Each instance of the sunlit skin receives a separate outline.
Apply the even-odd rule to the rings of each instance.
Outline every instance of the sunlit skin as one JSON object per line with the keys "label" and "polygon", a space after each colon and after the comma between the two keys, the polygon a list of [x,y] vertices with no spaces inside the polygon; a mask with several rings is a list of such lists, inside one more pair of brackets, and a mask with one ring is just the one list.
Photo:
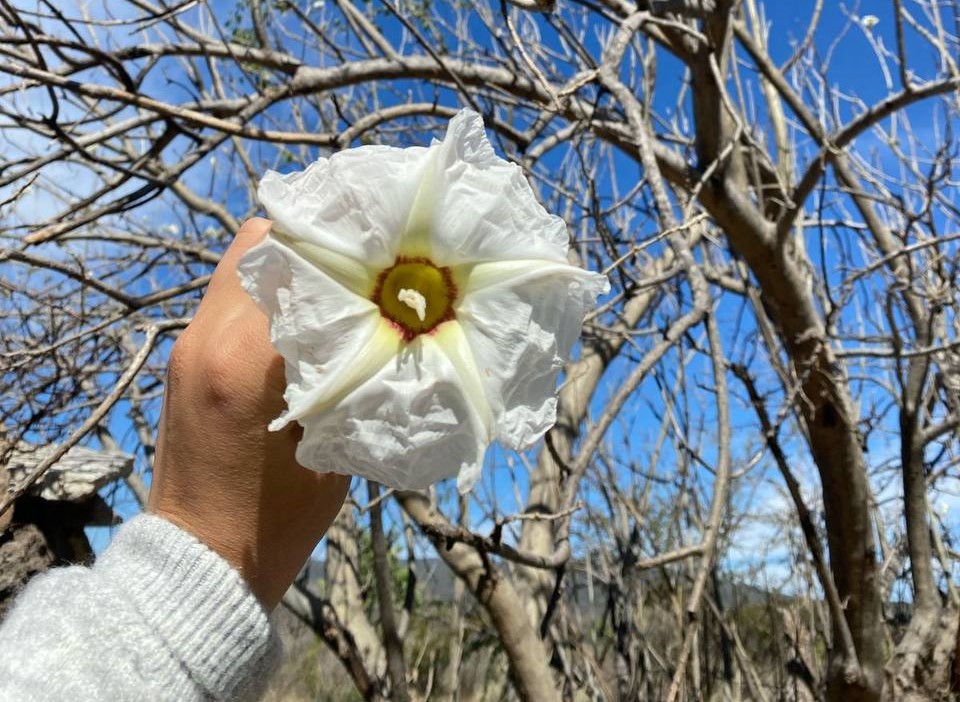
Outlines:
{"label": "sunlit skin", "polygon": [[270,345],[267,318],[240,286],[235,267],[241,255],[265,237],[272,224],[266,219],[252,219],[245,223],[218,265],[193,321],[181,335],[171,354],[148,509],[194,535],[237,569],[266,608],[273,609],[341,507],[350,481],[348,477],[311,471],[298,464],[294,453],[303,431],[295,424],[280,432],[268,432],[266,424],[282,410],[285,381],[283,360]]}

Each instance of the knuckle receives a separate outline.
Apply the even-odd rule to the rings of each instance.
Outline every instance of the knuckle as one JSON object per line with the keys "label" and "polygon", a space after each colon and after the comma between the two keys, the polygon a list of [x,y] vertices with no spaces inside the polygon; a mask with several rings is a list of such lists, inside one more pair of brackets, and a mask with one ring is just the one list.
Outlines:
{"label": "knuckle", "polygon": [[271,350],[268,358],[258,330],[241,323],[208,325],[192,325],[180,335],[172,347],[168,361],[168,383],[193,397],[193,401],[215,415],[228,419],[242,419],[253,411],[260,411],[276,395],[279,399],[285,386],[283,360]]}
{"label": "knuckle", "polygon": [[169,356],[167,369],[168,383],[173,384],[181,384],[192,364],[191,358],[194,353],[195,341],[194,334],[189,327],[180,333],[171,348]]}
{"label": "knuckle", "polygon": [[242,360],[242,347],[234,337],[217,339],[205,349],[202,360],[203,386],[207,402],[212,406],[224,412],[229,412],[236,407],[238,394],[243,382]]}
{"label": "knuckle", "polygon": [[256,217],[246,221],[236,233],[235,242],[243,248],[247,248],[260,241],[270,229],[272,221],[262,218]]}

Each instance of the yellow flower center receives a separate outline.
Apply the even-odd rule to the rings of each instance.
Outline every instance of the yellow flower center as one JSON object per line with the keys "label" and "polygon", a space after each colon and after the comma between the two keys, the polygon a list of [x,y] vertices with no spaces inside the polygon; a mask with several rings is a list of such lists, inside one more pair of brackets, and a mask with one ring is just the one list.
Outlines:
{"label": "yellow flower center", "polygon": [[393,266],[379,273],[371,300],[380,307],[381,314],[398,328],[405,341],[410,341],[420,334],[428,332],[441,323],[454,318],[453,306],[456,296],[456,290],[450,268],[436,266],[428,259],[398,257]]}

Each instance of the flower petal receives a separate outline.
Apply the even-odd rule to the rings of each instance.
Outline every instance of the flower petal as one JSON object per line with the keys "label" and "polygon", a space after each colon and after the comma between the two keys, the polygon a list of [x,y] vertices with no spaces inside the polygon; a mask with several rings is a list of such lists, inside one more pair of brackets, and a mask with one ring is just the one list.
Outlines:
{"label": "flower petal", "polygon": [[[430,225],[434,261],[440,265],[452,265],[468,262],[525,258],[566,262],[568,236],[564,220],[546,212],[537,200],[520,167],[497,157],[486,136],[480,115],[464,109],[451,120],[444,140],[431,146],[432,169],[426,170],[424,178],[433,178],[432,195],[428,202],[434,209]],[[420,219],[425,220],[428,216],[421,214]]]}
{"label": "flower petal", "polygon": [[[460,296],[464,297],[490,287],[502,285],[517,285],[531,280],[553,276],[562,278],[590,276],[594,274],[564,262],[522,259],[465,264],[451,267],[454,279],[460,287]],[[609,284],[605,288],[601,285],[600,294],[607,291]]]}
{"label": "flower petal", "polygon": [[383,267],[393,262],[399,239],[404,229],[427,158],[429,150],[423,147],[399,148],[369,145],[336,153],[328,158],[321,158],[303,171],[284,175],[269,170],[260,182],[257,196],[279,229],[289,235],[349,257],[373,267]]}
{"label": "flower petal", "polygon": [[478,475],[487,443],[487,429],[480,412],[473,404],[457,370],[431,335],[420,335],[377,373],[327,411],[302,417],[304,434],[297,450],[298,463],[314,470],[361,476],[398,489],[422,489],[442,479],[463,473],[466,483]]}
{"label": "flower petal", "polygon": [[[490,406],[487,400],[474,355],[461,325],[456,321],[450,321],[439,326],[431,337],[445,355],[458,374],[464,390],[472,405],[476,410],[484,425],[490,427],[492,416]],[[490,439],[488,430],[486,440]]]}
{"label": "flower petal", "polygon": [[473,351],[479,374],[494,417],[496,438],[504,445],[519,450],[529,447],[554,424],[556,417],[556,378],[579,333],[585,312],[592,307],[597,296],[610,287],[606,277],[566,265],[527,265],[526,272],[515,262],[484,264],[474,268],[474,275],[482,269],[486,283],[471,288],[468,281],[468,291],[456,312],[469,346]]}
{"label": "flower petal", "polygon": [[[401,337],[385,319],[378,317],[363,345],[349,352],[350,361],[339,373],[326,375],[323,382],[304,383],[294,398],[288,398],[288,411],[270,424],[270,430],[279,430],[291,421],[322,413],[335,406],[346,396],[365,383],[393,359],[404,344]],[[287,393],[291,393],[289,383]]]}
{"label": "flower petal", "polygon": [[[245,255],[240,264],[241,282],[271,318],[271,339],[287,363],[287,411],[269,427],[274,430],[297,420],[305,430],[296,452],[299,463],[317,471],[359,475],[399,489],[419,489],[456,474],[461,492],[469,490],[480,476],[486,445],[495,437],[510,448],[526,449],[556,421],[556,377],[580,330],[583,314],[608,287],[607,279],[567,264],[568,235],[563,220],[544,211],[519,168],[497,157],[487,139],[480,116],[465,110],[452,119],[445,139],[425,148],[363,147],[322,159],[302,173],[285,176],[269,172],[261,182],[259,197],[275,223],[273,235]],[[397,257],[427,257],[433,265],[452,267],[455,317],[408,341],[371,300],[380,273],[397,265]],[[428,292],[407,286],[397,291],[401,303],[420,310]]]}
{"label": "flower petal", "polygon": [[368,300],[351,293],[271,235],[244,254],[237,266],[241,284],[264,311],[270,321],[270,337],[275,348],[285,359],[287,386],[285,393],[288,408],[269,428],[276,430],[315,408],[323,398],[335,398],[348,392],[382,367],[396,350],[397,334],[390,334],[394,349],[388,348],[378,356],[380,365],[372,370],[367,367],[378,360],[369,347],[380,349],[385,345],[370,343],[384,323],[377,306]]}
{"label": "flower petal", "polygon": [[356,295],[366,298],[375,284],[377,271],[350,257],[304,239],[295,237],[285,232],[275,225],[272,229],[271,236],[305,260]]}

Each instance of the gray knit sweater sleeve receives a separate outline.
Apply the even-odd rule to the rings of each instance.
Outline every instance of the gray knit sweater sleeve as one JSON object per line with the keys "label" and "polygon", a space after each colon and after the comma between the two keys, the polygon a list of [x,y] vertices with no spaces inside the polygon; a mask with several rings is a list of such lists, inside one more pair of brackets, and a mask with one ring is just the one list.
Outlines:
{"label": "gray knit sweater sleeve", "polygon": [[72,567],[56,569],[36,578],[25,588],[0,628],[0,702],[91,702],[229,700],[246,698],[265,676],[265,671],[276,660],[277,646],[265,611],[229,564],[190,535],[157,516],[140,515],[123,527],[92,568]]}

